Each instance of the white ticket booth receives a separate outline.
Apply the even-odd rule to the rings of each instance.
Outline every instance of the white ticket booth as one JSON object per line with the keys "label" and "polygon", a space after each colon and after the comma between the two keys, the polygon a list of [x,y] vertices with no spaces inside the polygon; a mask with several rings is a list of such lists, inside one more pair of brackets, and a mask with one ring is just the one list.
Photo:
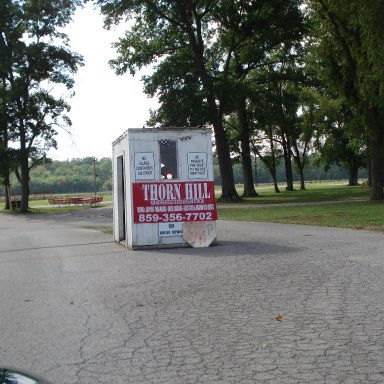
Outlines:
{"label": "white ticket booth", "polygon": [[216,226],[217,214],[215,200],[213,175],[211,130],[206,128],[145,128],[141,129],[128,129],[113,144],[113,227],[114,239],[132,249],[192,246],[197,247],[206,247],[216,242]]}

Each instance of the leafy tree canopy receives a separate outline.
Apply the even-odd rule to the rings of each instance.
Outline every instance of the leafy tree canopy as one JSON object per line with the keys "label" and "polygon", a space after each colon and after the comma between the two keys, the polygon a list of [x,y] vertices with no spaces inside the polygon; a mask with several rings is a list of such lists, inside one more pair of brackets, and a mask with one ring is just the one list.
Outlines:
{"label": "leafy tree canopy", "polygon": [[25,212],[28,208],[29,185],[29,169],[44,157],[48,148],[56,146],[55,136],[57,127],[68,127],[71,123],[66,113],[70,108],[64,98],[54,96],[52,90],[56,85],[68,90],[74,85],[73,75],[82,63],[82,57],[70,51],[67,37],[61,30],[70,20],[75,8],[79,4],[79,0],[3,0],[0,5],[0,66],[1,92],[0,96],[1,132],[1,145],[5,161],[2,173],[6,175],[6,180],[11,169],[15,169],[22,185],[22,195],[21,210]]}

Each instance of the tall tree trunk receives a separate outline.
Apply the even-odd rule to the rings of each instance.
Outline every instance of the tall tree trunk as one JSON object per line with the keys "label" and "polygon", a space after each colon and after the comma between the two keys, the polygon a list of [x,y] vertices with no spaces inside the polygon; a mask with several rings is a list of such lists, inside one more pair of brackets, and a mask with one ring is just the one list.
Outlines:
{"label": "tall tree trunk", "polygon": [[[0,110],[0,133],[1,137],[0,142],[0,154],[1,158],[0,163],[0,174],[3,178],[3,182],[5,189],[5,209],[8,210],[11,208],[10,205],[9,191],[10,183],[10,174],[8,154],[7,152],[8,146],[8,127],[6,111],[6,98],[2,95],[2,104]],[[2,78],[2,85],[4,92],[6,89],[6,83],[5,78]]]}
{"label": "tall tree trunk", "polygon": [[300,155],[300,151],[297,142],[293,141],[293,156],[299,176],[300,182],[300,190],[306,190],[305,185],[304,170],[306,163],[306,147],[304,148],[302,156]]}
{"label": "tall tree trunk", "polygon": [[368,187],[372,187],[372,175],[371,168],[372,170],[371,161],[371,151],[369,143],[369,138],[366,144],[367,148],[366,150],[367,164],[367,185]]}
{"label": "tall tree trunk", "polygon": [[2,175],[3,179],[3,184],[5,188],[5,209],[8,210],[11,208],[10,205],[10,197],[9,193],[10,185],[10,177],[9,160],[6,152],[8,145],[8,137],[6,128],[5,127],[2,133],[2,143],[3,145],[1,157],[2,157],[0,167],[1,167],[0,174]]}
{"label": "tall tree trunk", "polygon": [[29,201],[30,190],[29,187],[29,171],[28,156],[24,154],[22,155],[21,164],[21,195],[20,212],[24,213],[28,211]]}
{"label": "tall tree trunk", "polygon": [[[189,7],[182,7],[181,10],[183,19],[186,21],[186,26],[187,32],[194,56],[197,71],[201,80],[202,85],[207,95],[207,101],[211,123],[212,123],[215,135],[215,141],[222,184],[222,193],[219,200],[228,201],[234,201],[240,199],[235,187],[232,164],[228,140],[223,125],[223,115],[216,102],[218,98],[215,92],[215,88],[211,78],[208,74],[204,58],[204,42],[202,36],[201,21],[197,13],[190,12]],[[196,17],[195,23],[191,20],[192,14]],[[193,4],[187,2],[186,5]]]}
{"label": "tall tree trunk", "polygon": [[377,108],[365,106],[363,109],[366,123],[368,128],[369,141],[371,173],[371,200],[380,200],[384,199],[384,193],[383,189],[384,185],[384,127],[380,114]]}
{"label": "tall tree trunk", "polygon": [[[300,189],[301,191],[305,191],[305,187],[304,170],[304,165],[302,161],[300,159],[300,155],[296,154],[294,158],[298,174],[299,174],[300,184]],[[297,153],[298,152],[298,148],[296,148]]]}
{"label": "tall tree trunk", "polygon": [[9,210],[11,209],[10,202],[10,184],[9,169],[7,168],[8,169],[4,169],[3,173],[5,192],[5,210]]}
{"label": "tall tree trunk", "polygon": [[217,122],[216,124],[213,124],[215,135],[215,139],[218,157],[219,168],[221,177],[221,183],[222,193],[219,199],[222,201],[232,201],[239,200],[239,196],[235,188],[232,164],[228,142],[221,122]]}
{"label": "tall tree trunk", "polygon": [[243,197],[254,197],[258,196],[254,186],[254,181],[253,177],[252,164],[249,135],[249,128],[247,112],[246,107],[246,97],[240,97],[237,113],[239,120],[240,137],[241,145],[241,152],[244,186]]}
{"label": "tall tree trunk", "polygon": [[258,178],[258,174],[257,165],[258,167],[257,160],[257,153],[254,153],[254,182],[257,187],[258,184],[257,182]]}
{"label": "tall tree trunk", "polygon": [[300,190],[306,190],[305,183],[304,173],[302,168],[299,168],[298,170],[300,182]]}
{"label": "tall tree trunk", "polygon": [[29,165],[28,161],[29,159],[29,155],[26,144],[26,139],[24,130],[21,127],[20,138],[20,175],[21,191],[21,195],[20,212],[24,213],[28,211],[29,199],[30,190],[29,189]]}
{"label": "tall tree trunk", "polygon": [[359,159],[355,156],[352,155],[349,159],[348,164],[348,168],[349,180],[348,185],[351,186],[357,186],[358,184],[358,177],[359,163]]}
{"label": "tall tree trunk", "polygon": [[280,191],[277,184],[276,167],[276,160],[274,143],[273,136],[272,128],[270,128],[268,132],[269,139],[270,143],[271,155],[271,163],[269,168],[273,181],[274,185],[274,189],[276,193],[280,193]]}
{"label": "tall tree trunk", "polygon": [[292,157],[291,149],[290,140],[289,136],[283,133],[282,138],[283,149],[284,159],[285,170],[286,180],[286,185],[287,183],[286,190],[289,191],[293,191],[294,189],[293,184],[292,163],[291,159]]}
{"label": "tall tree trunk", "polygon": [[280,193],[280,191],[278,187],[277,180],[276,171],[276,167],[274,164],[272,168],[270,171],[273,181],[274,186],[274,190],[276,193]]}
{"label": "tall tree trunk", "polygon": [[223,125],[222,117],[217,108],[214,96],[211,93],[207,98],[214,130],[216,147],[221,178],[221,183],[222,193],[219,200],[226,201],[234,201],[240,199],[235,187],[232,164],[229,145]]}
{"label": "tall tree trunk", "polygon": [[304,166],[302,162],[298,156],[295,156],[294,158],[296,165],[297,170],[299,175],[300,183],[300,190],[306,190],[305,185],[304,170]]}
{"label": "tall tree trunk", "polygon": [[383,177],[384,155],[384,136],[382,132],[378,132],[374,137],[370,137],[371,159],[371,180],[372,186],[371,196],[371,200],[380,200],[384,199],[383,186]]}

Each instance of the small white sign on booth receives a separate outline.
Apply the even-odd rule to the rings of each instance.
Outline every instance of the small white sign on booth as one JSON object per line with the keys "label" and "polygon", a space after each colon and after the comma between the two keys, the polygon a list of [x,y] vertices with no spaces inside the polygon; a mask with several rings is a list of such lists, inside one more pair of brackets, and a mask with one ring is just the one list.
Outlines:
{"label": "small white sign on booth", "polygon": [[178,235],[182,236],[183,234],[183,227],[182,222],[174,222],[172,223],[159,223],[159,236],[174,236]]}
{"label": "small white sign on booth", "polygon": [[146,128],[142,129],[129,129],[113,143],[113,198],[114,204],[113,225],[114,239],[132,249],[186,246],[208,246],[216,241],[216,224],[217,216],[213,176],[211,130],[204,128]]}
{"label": "small white sign on booth", "polygon": [[207,153],[201,153],[191,152],[193,153],[188,153],[187,162],[188,160],[188,173],[189,179],[207,179],[208,175],[207,166]]}
{"label": "small white sign on booth", "polygon": [[136,180],[153,180],[155,175],[154,172],[154,153],[149,152],[143,153],[137,152],[139,153],[135,153],[134,157],[135,161],[134,168],[135,166],[135,176]]}

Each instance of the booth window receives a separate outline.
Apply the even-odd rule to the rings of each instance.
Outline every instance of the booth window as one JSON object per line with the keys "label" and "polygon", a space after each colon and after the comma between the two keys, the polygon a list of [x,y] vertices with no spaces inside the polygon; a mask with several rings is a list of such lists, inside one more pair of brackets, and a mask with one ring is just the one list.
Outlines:
{"label": "booth window", "polygon": [[177,153],[177,142],[174,140],[159,140],[160,148],[160,152],[161,174],[161,178],[164,179],[169,179],[169,180],[178,178]]}

